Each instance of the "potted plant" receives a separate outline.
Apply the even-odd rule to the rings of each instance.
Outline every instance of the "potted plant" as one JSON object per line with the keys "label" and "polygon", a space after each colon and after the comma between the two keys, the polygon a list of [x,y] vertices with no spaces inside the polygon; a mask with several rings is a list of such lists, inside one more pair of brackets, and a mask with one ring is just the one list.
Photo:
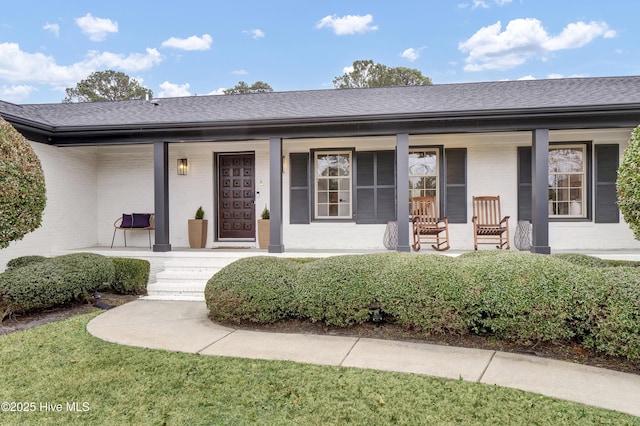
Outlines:
{"label": "potted plant", "polygon": [[268,248],[270,240],[270,213],[266,205],[261,214],[261,219],[258,220],[258,243],[259,248],[263,249]]}
{"label": "potted plant", "polygon": [[195,219],[188,219],[189,243],[191,248],[204,248],[206,245],[207,231],[207,227],[208,221],[204,219],[204,211],[201,206],[196,210]]}

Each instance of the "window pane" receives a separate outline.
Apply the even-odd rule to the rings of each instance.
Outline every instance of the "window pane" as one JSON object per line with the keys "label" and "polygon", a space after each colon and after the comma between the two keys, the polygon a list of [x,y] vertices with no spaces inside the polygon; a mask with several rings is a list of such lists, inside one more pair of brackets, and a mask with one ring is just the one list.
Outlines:
{"label": "window pane", "polygon": [[437,174],[437,151],[431,150],[425,150],[421,151],[411,151],[409,154],[409,197],[426,196],[437,196],[438,177]]}
{"label": "window pane", "polygon": [[[351,207],[351,153],[332,152],[330,153],[316,153],[316,192],[315,201],[317,205],[316,212],[317,217],[321,218],[338,217],[350,217]],[[343,204],[347,207],[338,208]]]}
{"label": "window pane", "polygon": [[549,200],[555,201],[550,203],[549,214],[555,216],[562,216],[562,215],[583,217],[585,214],[584,202],[585,165],[584,160],[586,152],[584,146],[568,146],[562,147],[549,148]]}

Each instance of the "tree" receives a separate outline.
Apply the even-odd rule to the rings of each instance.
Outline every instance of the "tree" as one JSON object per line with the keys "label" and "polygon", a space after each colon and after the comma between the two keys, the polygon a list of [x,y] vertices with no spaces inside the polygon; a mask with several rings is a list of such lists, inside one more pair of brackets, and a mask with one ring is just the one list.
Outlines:
{"label": "tree", "polygon": [[616,184],[618,205],[626,221],[634,233],[635,239],[640,240],[640,125],[633,130],[627,147],[624,152],[622,161],[618,169],[618,174]]}
{"label": "tree", "polygon": [[249,86],[243,81],[239,81],[237,85],[229,89],[223,91],[224,95],[233,94],[261,93],[268,92],[273,92],[272,87],[268,84],[262,81],[258,81]]}
{"label": "tree", "polygon": [[27,140],[9,123],[0,117],[0,249],[5,248],[13,241],[21,240],[24,235],[38,228],[41,224],[43,212],[46,204],[46,193],[44,176],[40,161]]}
{"label": "tree", "polygon": [[137,80],[131,78],[126,74],[112,70],[92,72],[86,79],[82,80],[73,88],[65,88],[67,95],[62,102],[66,103],[77,102],[89,102],[140,99],[151,98],[153,94],[151,90],[141,86]]}
{"label": "tree", "polygon": [[333,79],[334,87],[339,89],[350,88],[405,86],[432,85],[431,79],[422,75],[420,70],[403,67],[391,67],[381,64],[377,64],[370,60],[358,60],[353,62],[353,70]]}

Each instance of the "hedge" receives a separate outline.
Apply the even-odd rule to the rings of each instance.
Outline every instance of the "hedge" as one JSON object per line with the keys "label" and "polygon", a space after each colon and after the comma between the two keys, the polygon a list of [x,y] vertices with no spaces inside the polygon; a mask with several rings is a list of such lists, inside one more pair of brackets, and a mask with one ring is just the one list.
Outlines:
{"label": "hedge", "polygon": [[77,253],[51,258],[6,271],[0,275],[0,321],[12,313],[49,308],[83,300],[94,290],[114,280],[115,272],[113,262],[108,258],[100,255],[87,253]]}
{"label": "hedge", "polygon": [[551,256],[493,250],[454,257],[392,253],[332,257],[307,263],[272,257],[247,258],[230,265],[212,277],[205,288],[205,298],[212,318],[220,321],[265,323],[294,318],[336,326],[349,326],[371,321],[374,315],[427,335],[448,333],[485,335],[530,345],[546,341],[574,341],[604,353],[636,359],[640,357],[640,270],[617,263],[581,256]]}

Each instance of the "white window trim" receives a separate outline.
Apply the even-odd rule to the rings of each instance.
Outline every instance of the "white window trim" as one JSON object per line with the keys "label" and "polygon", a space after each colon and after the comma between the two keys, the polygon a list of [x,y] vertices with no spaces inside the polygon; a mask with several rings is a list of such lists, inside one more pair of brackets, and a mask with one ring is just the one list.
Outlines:
{"label": "white window trim", "polygon": [[[440,188],[440,158],[439,149],[435,148],[415,148],[409,150],[409,155],[414,154],[412,153],[427,152],[434,153],[436,160],[436,167],[434,176],[436,180],[435,195],[437,204],[439,204]],[[410,165],[409,166],[409,179],[414,176],[432,176],[430,175],[417,175],[411,174]],[[411,192],[411,188],[409,188],[409,197],[410,199],[414,196]],[[409,185],[409,182],[406,183]]]}
{"label": "white window trim", "polygon": [[[581,203],[581,214],[553,214],[553,206],[549,198],[549,219],[568,219],[575,218],[582,219],[587,217],[587,181],[588,175],[587,171],[588,165],[587,153],[588,153],[586,144],[554,144],[549,147],[549,151],[556,149],[580,149],[582,152],[583,165],[582,174],[582,184],[580,189],[582,198]],[[549,176],[563,174],[572,174],[576,175],[579,173],[549,173]],[[569,200],[569,211],[571,211],[571,203]]]}
{"label": "white window trim", "polygon": [[[313,173],[314,177],[314,215],[315,219],[326,220],[353,220],[353,206],[353,152],[349,150],[329,150],[325,151],[315,151],[314,154]],[[322,179],[330,179],[331,177],[326,178],[318,176],[318,156],[323,156],[325,155],[347,155],[349,159],[348,191],[349,192],[348,209],[348,215],[340,215],[336,216],[322,215],[319,214],[319,200],[318,202],[319,187],[318,182]],[[345,179],[348,177],[339,177]]]}

